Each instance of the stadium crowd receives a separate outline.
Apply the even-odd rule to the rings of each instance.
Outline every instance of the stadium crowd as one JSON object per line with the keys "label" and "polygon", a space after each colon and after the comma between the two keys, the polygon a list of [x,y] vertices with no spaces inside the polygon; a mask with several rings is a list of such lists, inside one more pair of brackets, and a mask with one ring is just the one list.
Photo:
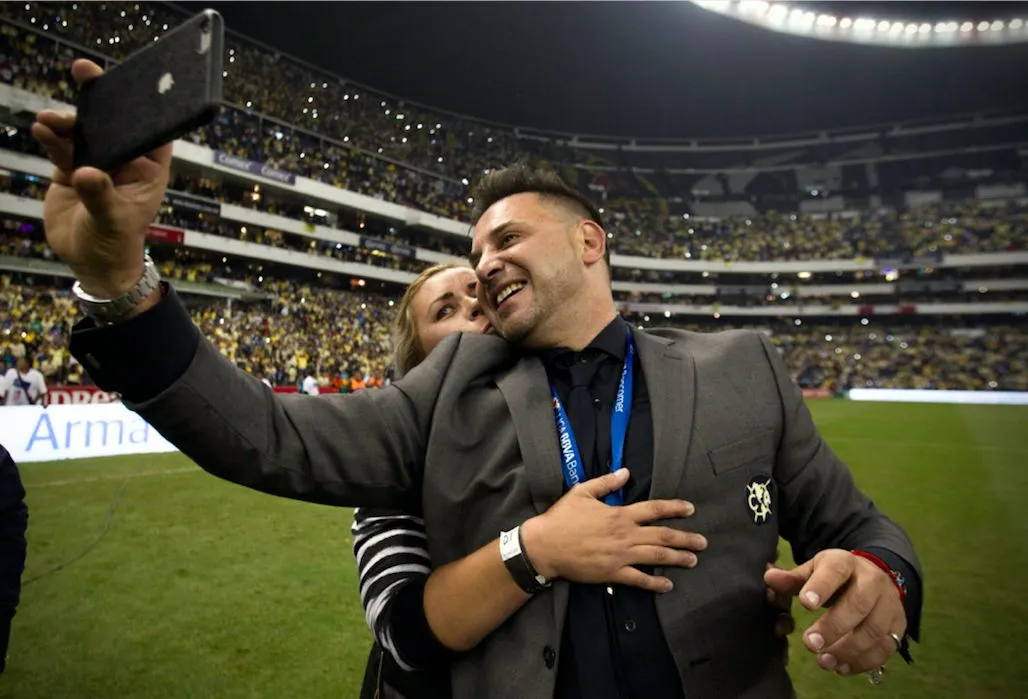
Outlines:
{"label": "stadium crowd", "polygon": [[[227,44],[225,97],[234,107],[224,109],[216,122],[189,136],[198,143],[333,185],[458,220],[465,219],[470,208],[469,184],[481,172],[519,158],[551,163],[572,185],[594,192],[609,226],[613,253],[672,259],[741,261],[876,257],[934,257],[949,252],[998,252],[1028,249],[1028,208],[1022,202],[996,207],[973,201],[830,217],[768,211],[749,217],[705,218],[673,211],[668,201],[642,185],[630,187],[618,176],[593,177],[567,163],[603,165],[565,146],[521,139],[511,130],[431,112],[318,73],[285,57],[231,38]],[[208,282],[224,279],[247,282],[268,296],[268,300],[230,303],[191,297],[194,318],[229,360],[276,385],[295,386],[311,374],[328,390],[351,390],[380,385],[391,379],[390,330],[394,298],[386,294],[328,288],[317,276],[255,262],[236,263],[212,253],[163,246],[157,259],[166,278]],[[868,324],[853,319],[795,324],[791,318],[744,326],[770,332],[801,385],[839,390],[856,387],[1028,390],[1028,336],[1023,325],[998,320],[932,323],[880,318]],[[142,3],[19,3],[0,4],[0,15],[33,31],[0,20],[0,81],[71,103],[74,99],[68,73],[74,58],[108,56],[118,61],[176,25],[182,18],[164,7]],[[64,349],[77,311],[65,292],[55,292],[52,278],[5,273],[0,279],[0,358],[5,370],[26,354],[51,384],[78,384],[90,379]],[[320,214],[300,203],[226,181],[177,173],[171,188],[180,192],[352,231],[386,241],[464,255],[463,243],[429,235],[416,241],[401,238],[388,222],[343,210]],[[242,225],[196,210],[185,210],[168,202],[159,216],[163,224],[349,261],[419,272],[426,264],[408,257],[329,243],[293,233]],[[53,259],[37,225],[6,218],[0,231],[0,255]],[[0,174],[0,192],[41,199],[47,182],[13,173]],[[41,154],[23,129],[0,128],[0,148]],[[671,317],[660,322],[703,331],[733,327],[725,321],[692,322],[685,317]],[[619,279],[674,282],[668,274],[619,270]]]}
{"label": "stadium crowd", "polygon": [[[270,302],[255,304],[230,303],[191,299],[193,318],[204,333],[226,357],[242,368],[276,386],[298,386],[308,374],[318,379],[324,390],[345,391],[378,386],[391,379],[391,302],[377,295],[319,289],[296,282],[279,280],[267,283],[265,289],[274,295]],[[40,277],[16,280],[12,273],[0,276],[0,369],[13,368],[18,358],[28,356],[33,366],[41,371],[49,385],[77,385],[90,382],[82,368],[67,351],[68,335],[79,314],[64,283],[55,291],[53,282]]]}
{"label": "stadium crowd", "polygon": [[[768,332],[785,357],[792,374],[802,386],[839,392],[853,387],[994,390],[1028,390],[1028,332],[1023,324],[995,320],[941,324],[889,318],[807,322],[779,318],[745,324],[722,321],[695,322],[686,317],[658,318],[656,322],[645,322],[641,316],[627,315],[636,324],[651,326],[665,325],[704,332],[733,328],[749,328]],[[269,301],[245,303],[191,299],[194,319],[225,356],[251,373],[279,386],[296,386],[310,373],[325,390],[346,391],[383,384],[392,378],[390,349],[394,299],[387,295],[328,289],[286,279],[267,280],[262,289],[274,295]],[[28,280],[7,273],[0,277],[0,354],[5,371],[21,356],[29,355],[50,384],[78,384],[89,379],[66,350],[67,335],[78,314],[66,291],[54,291],[54,281]]]}
{"label": "stadium crowd", "polygon": [[[825,219],[771,212],[750,219],[695,222],[683,235],[672,235],[663,246],[652,240],[629,245],[629,253],[669,259],[770,261],[861,257],[886,258],[896,252],[886,244],[897,231],[914,255],[934,259],[946,252],[1000,252],[1028,249],[1028,205],[1016,203],[989,207],[970,199],[947,208],[931,207],[906,212],[873,214],[863,217]],[[159,223],[314,254],[327,255],[343,260],[418,273],[428,265],[413,258],[329,242],[294,233],[245,225],[208,213],[178,208],[169,201],[160,212]],[[172,184],[174,190],[249,207],[312,224],[325,222],[304,207],[265,196],[262,192],[221,184],[211,179],[178,175]],[[339,211],[337,226],[387,242],[418,246],[458,256],[466,254],[465,243],[428,236],[414,240],[401,238],[394,227],[376,218]],[[19,196],[42,199],[46,182],[14,173],[0,176],[0,190]],[[674,273],[622,268],[615,277],[622,280],[675,282]],[[642,228],[627,237],[614,233],[612,252],[625,254],[623,240],[642,237]],[[0,138],[0,147],[15,145],[12,138]],[[793,256],[790,250],[823,251]],[[26,146],[25,140],[19,139],[17,145]],[[611,218],[616,227],[618,213]]]}
{"label": "stadium crowd", "polygon": [[[554,164],[571,184],[587,189],[581,172],[566,166],[570,152],[557,145],[519,138],[511,131],[415,108],[315,72],[280,55],[230,39],[224,87],[226,100],[239,108],[225,108],[216,122],[189,136],[201,144],[360,193],[456,219],[464,219],[470,207],[469,184],[481,171],[525,157]],[[665,258],[740,261],[830,258],[932,256],[948,252],[1001,252],[1028,248],[1028,208],[1017,204],[998,209],[973,202],[927,206],[908,211],[871,211],[855,217],[829,217],[768,211],[749,217],[736,216],[713,220],[671,212],[669,203],[644,187],[602,186],[598,197],[608,220],[614,253]],[[174,26],[183,18],[164,8],[143,3],[3,3],[0,14],[44,33],[40,36],[5,22],[0,25],[0,80],[69,102],[74,101],[67,75],[71,60],[88,50],[119,60]],[[252,199],[210,180],[202,186],[207,196],[270,210],[265,198]],[[620,179],[602,176],[604,184]]]}

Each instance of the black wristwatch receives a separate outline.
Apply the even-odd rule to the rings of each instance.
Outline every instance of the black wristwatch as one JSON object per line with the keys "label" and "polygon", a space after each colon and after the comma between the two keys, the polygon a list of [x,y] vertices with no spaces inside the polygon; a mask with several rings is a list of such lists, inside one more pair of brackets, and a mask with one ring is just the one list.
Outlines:
{"label": "black wristwatch", "polygon": [[513,579],[527,594],[534,594],[551,586],[551,581],[541,575],[535,570],[523,549],[520,525],[509,531],[501,532],[500,537],[500,551],[502,560]]}

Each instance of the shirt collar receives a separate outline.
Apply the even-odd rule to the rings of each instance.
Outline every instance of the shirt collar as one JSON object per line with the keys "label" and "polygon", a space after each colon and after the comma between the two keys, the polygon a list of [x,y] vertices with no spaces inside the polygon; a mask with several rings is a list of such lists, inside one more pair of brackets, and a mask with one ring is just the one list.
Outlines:
{"label": "shirt collar", "polygon": [[566,348],[551,348],[540,351],[539,355],[545,365],[550,366],[560,358],[566,356],[573,356],[582,352],[599,351],[607,354],[623,362],[627,353],[627,340],[630,330],[629,325],[618,315],[580,352],[575,352]]}

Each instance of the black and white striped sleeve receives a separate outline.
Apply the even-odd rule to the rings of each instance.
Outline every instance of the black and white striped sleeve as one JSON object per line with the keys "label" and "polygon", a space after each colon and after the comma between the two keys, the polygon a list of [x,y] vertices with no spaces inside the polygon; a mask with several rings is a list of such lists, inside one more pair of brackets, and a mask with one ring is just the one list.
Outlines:
{"label": "black and white striped sleeve", "polygon": [[367,623],[379,645],[392,656],[399,666],[407,671],[426,669],[434,663],[453,657],[453,652],[441,644],[432,632],[425,616],[423,600],[424,587],[431,570],[423,518],[397,511],[372,508],[359,508],[354,511],[353,536],[353,550],[358,569],[361,600]]}

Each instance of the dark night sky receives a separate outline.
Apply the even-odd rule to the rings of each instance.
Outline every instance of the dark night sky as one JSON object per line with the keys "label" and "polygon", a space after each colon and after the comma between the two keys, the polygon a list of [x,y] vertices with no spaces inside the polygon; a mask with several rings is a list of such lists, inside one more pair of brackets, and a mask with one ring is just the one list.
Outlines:
{"label": "dark night sky", "polygon": [[[228,28],[344,77],[413,101],[502,123],[581,133],[647,137],[720,137],[786,133],[991,110],[1028,107],[1028,45],[950,49],[894,49],[827,42],[778,34],[709,13],[687,2],[521,3],[407,3],[212,2],[178,4],[191,12],[210,6],[224,14]],[[921,16],[946,20],[981,14],[984,7],[1000,5],[1007,17],[1028,14],[1019,3],[845,3],[851,8],[867,6],[880,17],[903,6]],[[811,3],[838,11],[842,3]]]}

